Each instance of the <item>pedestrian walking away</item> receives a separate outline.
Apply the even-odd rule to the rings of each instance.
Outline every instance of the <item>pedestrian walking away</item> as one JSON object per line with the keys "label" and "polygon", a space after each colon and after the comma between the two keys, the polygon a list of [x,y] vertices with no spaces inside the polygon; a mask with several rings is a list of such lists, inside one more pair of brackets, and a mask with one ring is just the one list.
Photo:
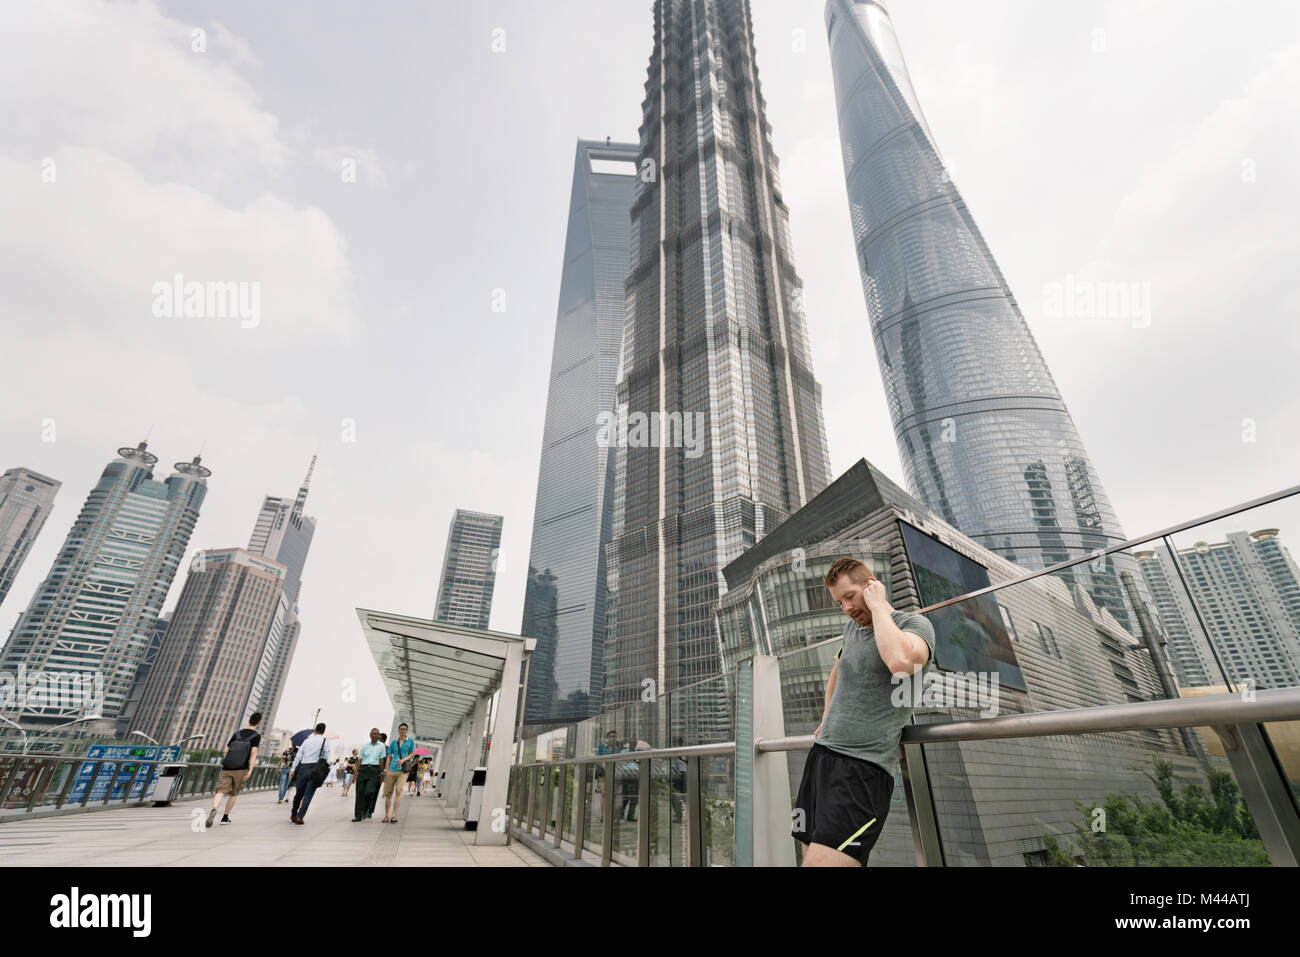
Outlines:
{"label": "pedestrian walking away", "polygon": [[408,725],[403,722],[398,727],[398,739],[388,744],[388,761],[384,785],[385,807],[384,823],[398,823],[397,815],[402,795],[402,783],[410,771],[410,765],[414,760],[414,742],[408,739]]}
{"label": "pedestrian walking away", "polygon": [[387,734],[381,732],[379,736],[379,742],[384,746],[385,754],[379,784],[375,789],[371,797],[367,816],[372,818],[377,806],[377,801],[382,789],[382,785],[386,777],[387,763],[387,744],[388,738]]}
{"label": "pedestrian walking away", "polygon": [[348,756],[344,764],[342,797],[346,797],[351,786],[354,782],[357,771],[358,761],[358,749],[353,749],[352,753]]}
{"label": "pedestrian walking away", "polygon": [[279,773],[279,795],[277,803],[283,803],[286,799],[286,795],[291,782],[291,770],[298,748],[291,743],[280,756]]}
{"label": "pedestrian walking away", "polygon": [[237,732],[228,743],[217,786],[205,824],[208,828],[212,827],[218,806],[224,796],[226,804],[221,820],[222,825],[231,823],[229,815],[242,788],[251,775],[256,762],[261,736],[256,729],[262,718],[261,712],[255,712],[248,718],[248,724]]}
{"label": "pedestrian walking away", "polygon": [[884,586],[860,560],[846,557],[834,561],[824,579],[831,598],[850,619],[826,687],[823,716],[806,761],[792,816],[792,836],[804,845],[803,866],[865,866],[886,821],[898,769],[898,748],[903,727],[910,721],[913,708],[894,705],[895,674],[919,677],[933,658],[935,637],[933,625],[922,615],[894,610],[887,600]]}
{"label": "pedestrian walking away", "polygon": [[295,758],[293,770],[295,774],[295,789],[290,818],[293,823],[302,825],[313,795],[325,776],[317,780],[318,767],[322,761],[329,763],[329,748],[325,736],[326,725],[322,722],[316,725],[314,733],[304,740]]}
{"label": "pedestrian walking away", "polygon": [[362,747],[357,758],[358,768],[353,822],[359,822],[372,817],[375,800],[379,792],[382,774],[387,762],[387,748],[380,740],[381,734],[377,728],[371,728],[370,733],[370,742]]}

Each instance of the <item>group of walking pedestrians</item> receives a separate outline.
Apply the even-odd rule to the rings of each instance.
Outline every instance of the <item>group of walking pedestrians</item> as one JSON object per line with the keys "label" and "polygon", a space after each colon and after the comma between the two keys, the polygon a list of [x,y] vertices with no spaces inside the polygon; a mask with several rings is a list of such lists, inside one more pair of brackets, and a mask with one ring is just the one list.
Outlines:
{"label": "group of walking pedestrians", "polygon": [[[325,723],[321,722],[299,745],[290,744],[280,756],[279,767],[280,774],[278,804],[288,800],[288,789],[293,787],[290,815],[291,823],[302,825],[315,792],[323,785],[332,785],[342,775],[344,798],[355,782],[353,823],[371,819],[377,806],[381,785],[385,801],[383,823],[397,823],[404,783],[409,779],[418,789],[424,768],[405,722],[399,724],[397,738],[389,743],[387,735],[374,728],[369,731],[370,741],[347,757],[332,761]],[[261,738],[256,729],[262,718],[261,713],[253,713],[248,722],[230,741],[206,826],[211,827],[222,798],[227,802],[220,823],[230,824],[229,814],[242,787],[251,775]]]}

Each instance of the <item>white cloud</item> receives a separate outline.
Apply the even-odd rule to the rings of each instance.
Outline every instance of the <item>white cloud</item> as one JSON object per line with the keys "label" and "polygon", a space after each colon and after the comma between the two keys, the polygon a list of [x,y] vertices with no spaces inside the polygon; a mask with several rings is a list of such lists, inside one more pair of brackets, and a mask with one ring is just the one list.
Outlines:
{"label": "white cloud", "polygon": [[0,286],[0,304],[10,318],[91,327],[112,336],[156,336],[158,321],[151,316],[152,285],[181,273],[187,280],[258,282],[261,289],[261,325],[244,331],[231,324],[232,334],[269,336],[315,330],[330,334],[355,333],[357,306],[345,239],[327,215],[317,207],[299,208],[267,192],[235,209],[208,194],[182,183],[151,184],[129,163],[98,150],[70,147],[55,151],[57,182],[40,183],[38,167],[0,154],[0,204],[9,214],[0,219],[0,247],[13,279]]}
{"label": "white cloud", "polygon": [[254,60],[251,48],[218,23],[212,26],[204,54],[191,51],[191,30],[208,26],[165,18],[153,2],[97,3],[69,2],[0,5],[0,122],[12,151],[27,157],[48,155],[58,145],[87,145],[130,160],[155,162],[167,156],[187,170],[218,169],[224,177],[250,164],[270,173],[281,171],[291,152],[278,136],[279,120],[261,106],[256,90],[234,68]]}

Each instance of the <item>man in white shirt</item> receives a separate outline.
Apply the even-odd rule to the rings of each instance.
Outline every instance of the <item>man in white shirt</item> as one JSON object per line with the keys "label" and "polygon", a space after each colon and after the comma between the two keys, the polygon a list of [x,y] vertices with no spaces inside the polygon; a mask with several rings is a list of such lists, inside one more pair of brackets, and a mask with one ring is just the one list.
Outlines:
{"label": "man in white shirt", "polygon": [[304,824],[304,817],[317,786],[314,777],[315,768],[318,760],[322,758],[329,761],[329,748],[325,736],[326,724],[320,723],[315,726],[315,733],[305,739],[298,751],[291,769],[295,782],[295,793],[291,808],[291,822],[300,825]]}

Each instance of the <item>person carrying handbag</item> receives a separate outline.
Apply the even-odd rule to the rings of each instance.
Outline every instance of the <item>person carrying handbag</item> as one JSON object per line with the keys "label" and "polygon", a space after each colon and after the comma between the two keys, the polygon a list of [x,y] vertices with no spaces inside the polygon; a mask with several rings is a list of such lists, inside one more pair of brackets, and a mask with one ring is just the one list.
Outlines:
{"label": "person carrying handbag", "polygon": [[291,822],[302,825],[313,794],[321,785],[329,774],[330,767],[328,743],[325,738],[326,724],[320,723],[315,726],[315,733],[304,740],[294,760],[295,793],[291,809]]}

